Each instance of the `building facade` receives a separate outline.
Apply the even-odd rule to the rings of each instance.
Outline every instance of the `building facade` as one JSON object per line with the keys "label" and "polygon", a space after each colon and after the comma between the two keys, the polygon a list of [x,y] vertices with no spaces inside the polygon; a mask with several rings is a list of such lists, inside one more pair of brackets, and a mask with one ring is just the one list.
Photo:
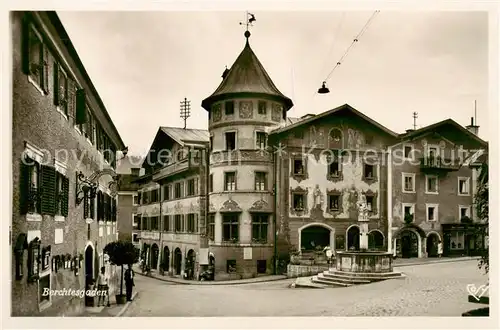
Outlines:
{"label": "building facade", "polygon": [[[196,265],[214,264],[216,279],[247,278],[279,271],[276,261],[282,252],[299,251],[302,255],[329,247],[335,251],[360,249],[361,234],[367,233],[368,249],[389,251],[400,257],[437,257],[437,244],[442,240],[445,255],[475,254],[485,247],[484,239],[473,239],[469,231],[481,226],[473,213],[474,182],[477,175],[477,163],[486,162],[487,143],[479,138],[474,123],[465,128],[450,119],[420,129],[399,134],[383,126],[347,104],[319,114],[294,118],[286,115],[294,103],[278,90],[251,48],[247,30],[245,46],[233,65],[223,73],[222,81],[213,94],[203,100],[202,106],[208,113],[208,131],[174,128],[161,128],[151,148],[149,165],[143,165],[149,173],[141,178],[141,207],[141,247],[147,251],[150,245],[154,246],[153,268],[159,268],[157,260],[165,256],[171,274],[183,274],[187,253],[192,250]],[[181,149],[188,155],[194,149],[196,154],[208,155],[208,165],[203,160],[192,169],[200,188],[195,199],[168,203],[172,191],[162,185],[174,182],[178,176],[186,181],[190,168],[184,158],[170,157],[166,164],[161,165],[159,153],[162,149],[173,155]],[[163,233],[175,232],[178,218],[181,224],[193,209],[198,213],[199,225],[187,236]],[[358,213],[360,203],[368,208],[368,222],[358,223]],[[471,164],[470,157],[477,150],[483,150],[482,156]],[[158,219],[171,213],[174,218],[164,222]],[[145,193],[155,197],[144,201]],[[188,138],[194,134],[199,138]]]}
{"label": "building facade", "polygon": [[116,151],[124,149],[124,145],[64,28],[56,12],[11,12],[11,23],[13,54],[13,79],[12,182],[13,202],[11,236],[12,256],[12,316],[59,315],[78,315],[86,304],[91,305],[91,297],[51,295],[48,290],[82,290],[89,287],[91,280],[96,278],[102,265],[113,279],[114,270],[105,260],[102,251],[107,243],[116,240],[116,218],[113,179]]}

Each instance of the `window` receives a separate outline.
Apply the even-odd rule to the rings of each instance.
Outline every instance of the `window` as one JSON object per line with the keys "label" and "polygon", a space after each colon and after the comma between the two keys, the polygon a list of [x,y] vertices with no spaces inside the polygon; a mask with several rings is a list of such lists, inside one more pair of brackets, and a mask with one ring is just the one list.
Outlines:
{"label": "window", "polygon": [[426,204],[426,213],[427,221],[437,221],[438,219],[438,205],[436,204]]}
{"label": "window", "polygon": [[225,133],[226,149],[228,151],[235,150],[236,148],[236,132],[227,132]]}
{"label": "window", "polygon": [[92,114],[90,110],[87,105],[87,116],[85,124],[82,125],[83,132],[86,138],[92,143],[94,143],[94,122]]}
{"label": "window", "polygon": [[151,193],[150,191],[147,191],[143,192],[143,204],[149,204],[150,202],[150,197]]}
{"label": "window", "polygon": [[187,232],[192,233],[196,233],[197,231],[196,221],[196,217],[195,214],[188,214],[187,217]]}
{"label": "window", "polygon": [[267,173],[265,172],[255,172],[255,190],[259,191],[263,191],[267,190]]}
{"label": "window", "polygon": [[135,243],[138,243],[139,241],[139,237],[137,233],[133,233],[132,235],[134,244]]}
{"label": "window", "polygon": [[233,115],[234,113],[234,101],[226,101],[225,104],[225,114],[228,115]]}
{"label": "window", "polygon": [[54,62],[54,102],[58,109],[67,116],[68,114],[68,81],[67,76],[61,66]]}
{"label": "window", "polygon": [[64,176],[60,173],[56,172],[56,189],[55,214],[58,215],[62,215],[63,205],[64,200],[63,183]]}
{"label": "window", "polygon": [[175,222],[175,232],[182,232],[182,215],[176,215],[174,216]]}
{"label": "window", "polygon": [[189,179],[187,182],[187,196],[193,196],[195,193],[195,180],[193,179]]}
{"label": "window", "polygon": [[460,220],[465,217],[471,218],[470,217],[470,206],[459,206],[459,220]]}
{"label": "window", "polygon": [[469,183],[470,181],[468,177],[459,177],[458,180],[458,194],[461,195],[468,196],[470,192],[469,191]]}
{"label": "window", "polygon": [[293,174],[297,176],[301,176],[305,174],[304,161],[303,159],[293,159]]}
{"label": "window", "polygon": [[163,218],[163,231],[168,232],[170,231],[170,216],[168,215],[164,215]]}
{"label": "window", "polygon": [[254,242],[265,243],[267,242],[268,230],[268,215],[266,214],[267,215],[261,214],[263,215],[252,215],[252,241]]}
{"label": "window", "polygon": [[236,260],[227,260],[226,266],[227,270],[226,268],[227,273],[235,273],[236,271]]}
{"label": "window", "polygon": [[463,249],[465,245],[464,243],[465,239],[465,237],[464,232],[456,231],[450,233],[450,243],[449,248],[453,250]]}
{"label": "window", "polygon": [[405,145],[404,148],[404,158],[407,159],[413,159],[413,146],[409,145]]}
{"label": "window", "polygon": [[185,182],[177,182],[176,181],[174,190],[175,188],[174,194],[176,195],[173,197],[177,198],[181,198],[183,197],[184,183]]}
{"label": "window", "polygon": [[257,273],[260,274],[265,274],[267,271],[267,261],[265,260],[257,260]]}
{"label": "window", "polygon": [[154,231],[158,231],[159,229],[159,217],[157,216],[150,218],[151,223],[150,230]]}
{"label": "window", "polygon": [[211,151],[213,150],[213,146],[214,138],[213,136],[210,136],[209,146],[209,150]]}
{"label": "window", "polygon": [[374,196],[366,196],[366,202],[367,210],[370,212],[374,212],[375,208],[375,200]]}
{"label": "window", "polygon": [[330,149],[342,149],[343,147],[343,134],[341,130],[337,128],[333,128],[329,133],[329,141],[328,145]]}
{"label": "window", "polygon": [[163,191],[164,189],[163,196],[163,200],[167,200],[167,201],[171,199],[172,195],[171,197],[171,185],[167,185],[163,186]]}
{"label": "window", "polygon": [[265,115],[266,115],[267,109],[267,102],[265,101],[259,101],[258,104],[258,114]]}
{"label": "window", "polygon": [[140,227],[141,221],[141,216],[139,215],[133,215],[133,230],[141,230],[141,225]]}
{"label": "window", "polygon": [[415,192],[415,174],[413,173],[402,173],[403,183],[403,192],[407,193],[411,193]]}
{"label": "window", "polygon": [[340,195],[328,195],[328,210],[333,211],[338,211],[340,208]]}
{"label": "window", "polygon": [[207,226],[208,224],[208,238],[213,241],[215,237],[215,216],[213,213],[208,215]]}
{"label": "window", "polygon": [[438,194],[438,177],[433,175],[427,175],[426,178],[426,193],[429,194]]}
{"label": "window", "polygon": [[44,302],[50,302],[50,294],[44,294],[44,291],[46,291],[50,290],[50,274],[45,275],[47,276],[40,277],[39,282],[39,288],[40,304]]}
{"label": "window", "polygon": [[364,167],[364,178],[367,179],[373,179],[375,178],[374,167],[373,165],[365,164]]}
{"label": "window", "polygon": [[227,172],[225,173],[224,190],[227,191],[232,191],[236,190],[236,172]]}
{"label": "window", "polygon": [[41,197],[40,190],[41,186],[40,182],[41,180],[40,167],[39,163],[32,159],[26,157],[23,164],[21,166],[21,199],[20,201],[23,214],[32,213],[41,214]]}
{"label": "window", "polygon": [[304,209],[305,195],[301,193],[295,193],[291,196],[293,196],[293,206],[294,210],[299,211]]}
{"label": "window", "polygon": [[339,177],[340,175],[340,168],[339,164],[338,159],[331,159],[330,161],[329,159],[328,172],[328,176],[333,177]]}
{"label": "window", "polygon": [[33,81],[38,89],[45,94],[48,94],[48,67],[49,55],[48,48],[43,43],[43,38],[38,32],[32,24],[26,24],[23,28],[23,33],[26,33],[27,42],[23,48],[23,60],[24,72],[29,75],[31,81]]}
{"label": "window", "polygon": [[158,202],[159,198],[158,193],[159,191],[156,189],[151,191],[151,203],[155,203]]}
{"label": "window", "polygon": [[402,206],[403,213],[402,217],[404,221],[408,223],[413,222],[414,218],[414,204],[408,203],[403,203]]}
{"label": "window", "polygon": [[267,134],[263,132],[256,132],[256,148],[259,149],[266,149],[267,143]]}
{"label": "window", "polygon": [[139,203],[139,197],[138,195],[134,195],[133,198],[133,205],[138,205]]}
{"label": "window", "polygon": [[223,226],[223,241],[237,242],[239,239],[239,227],[238,214],[224,214],[222,218]]}
{"label": "window", "polygon": [[209,188],[208,186],[209,192],[213,192],[213,174],[210,174],[209,179]]}

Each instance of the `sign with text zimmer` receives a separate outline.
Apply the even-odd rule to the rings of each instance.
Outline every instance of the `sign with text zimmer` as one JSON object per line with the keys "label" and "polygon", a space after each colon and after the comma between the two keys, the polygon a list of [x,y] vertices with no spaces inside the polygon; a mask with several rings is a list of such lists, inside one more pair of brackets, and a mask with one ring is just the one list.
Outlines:
{"label": "sign with text zimmer", "polygon": [[148,239],[159,240],[160,236],[159,232],[141,232],[140,238],[141,237],[143,239]]}

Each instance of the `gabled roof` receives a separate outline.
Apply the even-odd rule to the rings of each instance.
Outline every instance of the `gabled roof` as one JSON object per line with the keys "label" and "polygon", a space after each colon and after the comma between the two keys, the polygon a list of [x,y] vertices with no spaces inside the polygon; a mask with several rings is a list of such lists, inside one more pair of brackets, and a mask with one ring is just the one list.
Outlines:
{"label": "gabled roof", "polygon": [[293,124],[278,128],[270,132],[270,134],[278,134],[287,131],[305,124],[311,123],[315,121],[333,114],[340,111],[345,110],[349,111],[353,113],[357,116],[367,121],[373,125],[377,127],[386,133],[394,137],[398,137],[398,134],[390,130],[384,126],[375,121],[347,104],[338,107],[311,117],[309,114],[300,118]]}
{"label": "gabled roof", "polygon": [[203,144],[209,142],[209,133],[207,130],[197,129],[187,129],[175,127],[164,127],[160,127],[161,131],[166,134],[180,145],[183,146],[187,144]]}
{"label": "gabled roof", "polygon": [[461,125],[451,119],[447,119],[436,123],[420,128],[416,130],[407,132],[399,135],[399,137],[405,140],[408,139],[413,138],[434,130],[440,127],[447,125],[451,125],[455,127],[465,134],[468,137],[486,146],[488,143],[476,135],[471,132]]}
{"label": "gabled roof", "polygon": [[246,45],[230,69],[221,83],[211,96],[202,101],[202,107],[208,110],[215,101],[240,94],[256,94],[269,96],[285,103],[285,109],[288,110],[293,106],[292,100],[280,92],[275,85],[259,60],[251,48],[247,39]]}

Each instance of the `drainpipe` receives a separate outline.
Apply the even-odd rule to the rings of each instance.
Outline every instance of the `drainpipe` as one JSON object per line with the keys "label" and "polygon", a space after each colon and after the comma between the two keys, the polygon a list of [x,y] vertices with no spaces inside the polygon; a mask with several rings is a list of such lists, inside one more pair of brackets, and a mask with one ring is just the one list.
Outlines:
{"label": "drainpipe", "polygon": [[278,177],[279,168],[277,158],[278,160],[276,153],[273,153],[274,178],[273,189],[273,196],[274,200],[273,211],[274,215],[273,218],[274,246],[274,253],[273,274],[277,276],[277,262],[278,264],[277,257],[277,219],[276,221],[277,215],[277,207],[278,197],[277,199],[278,192],[277,181],[278,183],[277,175]]}
{"label": "drainpipe", "polygon": [[387,244],[388,251],[386,252],[392,253],[392,213],[393,209],[392,202],[392,148],[393,147],[389,146],[387,152],[388,152],[387,157],[387,221],[388,225]]}

